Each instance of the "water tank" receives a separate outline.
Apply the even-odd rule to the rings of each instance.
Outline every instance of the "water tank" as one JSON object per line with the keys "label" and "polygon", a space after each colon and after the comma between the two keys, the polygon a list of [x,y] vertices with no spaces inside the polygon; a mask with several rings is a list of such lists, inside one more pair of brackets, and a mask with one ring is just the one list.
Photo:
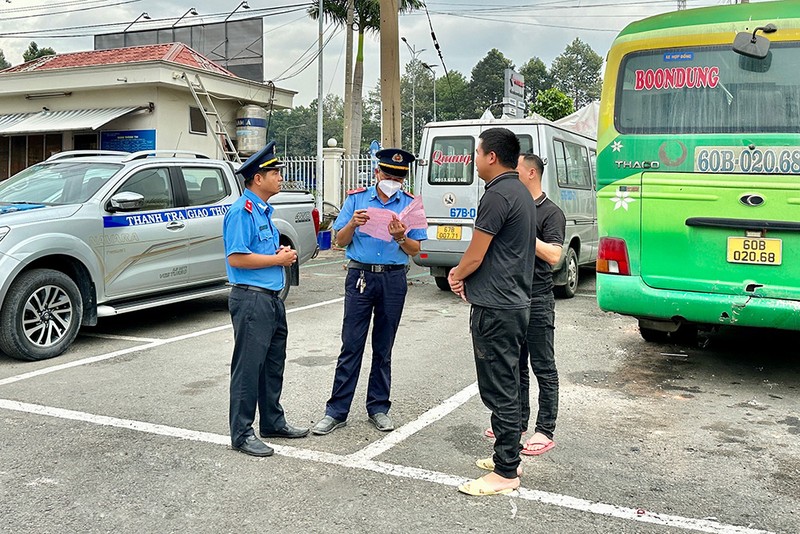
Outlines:
{"label": "water tank", "polygon": [[255,153],[266,145],[267,125],[267,111],[261,107],[254,105],[245,105],[236,113],[236,127],[237,149],[240,155],[249,156]]}

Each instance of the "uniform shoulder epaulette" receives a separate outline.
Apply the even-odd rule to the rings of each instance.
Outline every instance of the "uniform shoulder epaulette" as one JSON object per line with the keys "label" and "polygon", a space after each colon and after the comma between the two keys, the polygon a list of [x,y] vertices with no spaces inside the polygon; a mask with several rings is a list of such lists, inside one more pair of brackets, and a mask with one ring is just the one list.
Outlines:
{"label": "uniform shoulder epaulette", "polygon": [[253,204],[251,200],[247,199],[244,205],[244,209],[249,213],[252,213],[253,208]]}
{"label": "uniform shoulder epaulette", "polygon": [[365,187],[359,187],[361,188],[352,189],[347,191],[347,193],[348,195],[360,193],[365,191],[368,189]]}

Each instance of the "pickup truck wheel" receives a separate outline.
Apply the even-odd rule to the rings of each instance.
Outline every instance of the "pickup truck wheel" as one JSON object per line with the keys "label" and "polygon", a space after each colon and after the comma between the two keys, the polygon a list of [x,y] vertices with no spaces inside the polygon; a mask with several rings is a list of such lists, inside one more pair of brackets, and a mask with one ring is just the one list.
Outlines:
{"label": "pickup truck wheel", "polygon": [[579,279],[578,257],[574,248],[569,247],[566,253],[565,264],[564,268],[566,269],[566,283],[562,286],[554,286],[554,292],[555,296],[566,299],[574,297],[578,285]]}
{"label": "pickup truck wheel", "polygon": [[292,275],[291,271],[291,267],[284,267],[284,278],[285,282],[284,286],[280,291],[278,297],[283,301],[285,301],[289,293],[290,287],[290,282]]}
{"label": "pickup truck wheel", "polygon": [[12,357],[23,360],[36,361],[55,357],[62,353],[71,345],[78,333],[83,313],[83,303],[79,289],[73,280],[65,274],[58,271],[46,269],[36,269],[22,274],[11,285],[0,316],[0,350]]}
{"label": "pickup truck wheel", "polygon": [[435,278],[435,282],[439,289],[443,291],[450,291],[450,286],[447,277],[433,277]]}

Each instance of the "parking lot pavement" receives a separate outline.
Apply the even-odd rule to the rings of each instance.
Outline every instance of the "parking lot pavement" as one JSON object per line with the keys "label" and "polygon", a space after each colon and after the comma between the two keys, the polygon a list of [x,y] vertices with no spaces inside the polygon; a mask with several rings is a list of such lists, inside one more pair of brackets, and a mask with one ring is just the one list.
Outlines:
{"label": "parking lot pavement", "polygon": [[[706,348],[649,345],[640,340],[633,321],[597,310],[592,273],[586,273],[575,299],[557,301],[557,351],[561,381],[561,403],[555,449],[540,457],[524,459],[523,489],[509,496],[476,498],[459,495],[454,485],[481,474],[473,461],[491,454],[491,441],[481,435],[490,417],[477,396],[466,303],[438,289],[423,269],[415,266],[409,274],[409,293],[393,356],[393,416],[397,431],[379,434],[367,419],[364,405],[369,349],[347,426],[327,436],[273,441],[277,456],[259,460],[230,451],[227,430],[228,386],[232,333],[224,296],[104,320],[95,328],[85,328],[69,353],[48,362],[22,363],[0,356],[0,532],[234,532],[277,529],[284,532],[626,532],[799,532],[800,424],[796,415],[800,385],[800,362],[764,351],[751,339],[718,337]],[[283,400],[289,422],[310,426],[323,415],[340,345],[344,272],[342,251],[330,250],[301,268],[301,287],[292,289],[286,303],[290,330]]]}

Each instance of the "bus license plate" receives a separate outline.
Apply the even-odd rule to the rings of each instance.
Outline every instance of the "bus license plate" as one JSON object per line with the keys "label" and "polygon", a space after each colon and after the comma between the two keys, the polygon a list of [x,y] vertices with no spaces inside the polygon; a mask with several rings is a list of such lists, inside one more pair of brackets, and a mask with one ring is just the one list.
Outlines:
{"label": "bus license plate", "polygon": [[437,230],[437,240],[461,240],[461,230],[462,230],[460,226],[439,226]]}
{"label": "bus license plate", "polygon": [[731,263],[757,264],[760,265],[781,265],[782,259],[782,239],[766,238],[736,237],[728,237],[727,250],[727,261]]}

